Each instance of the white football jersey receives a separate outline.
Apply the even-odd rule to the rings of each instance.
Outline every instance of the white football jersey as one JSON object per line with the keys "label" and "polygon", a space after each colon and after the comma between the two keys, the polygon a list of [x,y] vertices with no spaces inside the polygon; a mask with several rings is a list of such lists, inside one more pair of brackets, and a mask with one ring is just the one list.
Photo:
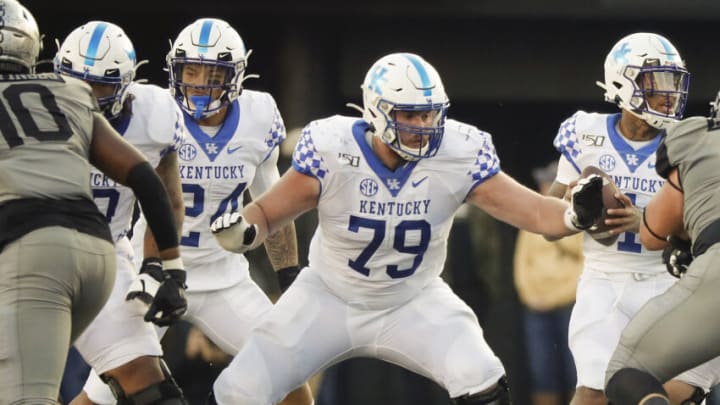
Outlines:
{"label": "white football jersey", "polygon": [[334,292],[350,304],[370,308],[384,307],[406,301],[411,298],[440,274],[445,261],[447,239],[455,213],[473,188],[500,171],[499,163],[490,135],[474,127],[452,120],[447,121],[443,140],[436,156],[405,164],[394,171],[388,170],[373,152],[366,138],[368,123],[353,117],[335,116],[310,123],[304,130],[293,156],[293,167],[300,172],[317,178],[321,184],[321,193],[318,205],[319,223],[310,245],[309,264],[312,271],[319,271],[323,279]]}
{"label": "white football jersey", "polygon": [[[153,167],[157,167],[162,157],[168,152],[177,150],[185,135],[181,112],[174,100],[166,90],[154,85],[147,84],[131,83],[127,91],[133,99],[131,104],[132,112],[131,116],[115,124],[115,128],[125,139],[142,153]],[[131,189],[115,182],[97,169],[93,167],[91,171],[90,182],[94,200],[101,212],[105,214],[110,224],[110,228],[115,241],[125,236],[130,229],[133,209],[136,199]]]}
{"label": "white football jersey", "polygon": [[[664,181],[655,171],[656,157],[655,152],[661,140],[660,136],[648,142],[636,143],[629,141],[618,132],[617,127],[621,114],[602,114],[579,111],[562,123],[554,142],[554,147],[562,154],[556,180],[564,185],[576,179],[584,168],[591,165],[598,167],[612,177],[619,190],[630,198],[637,207],[644,208],[652,197],[663,185]],[[597,242],[586,233],[584,239],[585,268],[603,272],[625,272],[648,273],[664,272],[665,268],[661,260],[661,252],[647,250],[641,245],[638,234],[627,232],[619,236],[616,243],[606,246]]]}
{"label": "white football jersey", "polygon": [[[244,89],[239,97],[233,102],[223,123],[215,135],[208,135],[188,114],[183,114],[187,135],[178,152],[180,174],[184,198],[185,214],[181,244],[182,257],[187,273],[187,284],[189,290],[212,290],[227,287],[249,277],[248,263],[244,255],[230,253],[220,246],[210,231],[212,221],[223,214],[242,210],[244,191],[249,190],[251,197],[257,197],[272,185],[279,177],[277,165],[279,145],[286,137],[284,124],[273,97],[268,93]],[[144,222],[135,228],[135,232],[144,232]]]}

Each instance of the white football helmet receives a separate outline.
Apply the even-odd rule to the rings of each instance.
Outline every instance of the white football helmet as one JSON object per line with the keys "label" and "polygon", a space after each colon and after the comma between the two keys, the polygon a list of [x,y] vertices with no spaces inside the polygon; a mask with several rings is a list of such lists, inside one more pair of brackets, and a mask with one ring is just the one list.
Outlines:
{"label": "white football helmet", "polygon": [[61,45],[54,59],[54,72],[78,78],[87,82],[114,86],[113,94],[105,97],[98,97],[97,101],[103,112],[110,119],[117,117],[122,110],[127,94],[128,85],[135,79],[136,63],[136,55],[132,42],[121,28],[114,24],[102,21],[91,21],[77,28],[70,33]]}
{"label": "white football helmet", "polygon": [[[408,53],[397,53],[383,56],[370,68],[361,87],[363,92],[363,119],[370,124],[371,130],[386,144],[404,159],[412,161],[433,156],[436,154],[442,140],[449,101],[439,75],[434,67],[417,55]],[[397,123],[394,111],[433,111],[433,124],[429,127],[420,127]],[[407,132],[426,137],[427,141],[423,140],[419,147],[410,147],[401,143],[399,131]]]}
{"label": "white football helmet", "polygon": [[[183,110],[197,119],[206,118],[213,115],[234,101],[241,92],[247,62],[250,52],[246,52],[244,43],[238,32],[225,21],[213,18],[203,18],[197,20],[183,29],[173,43],[166,59],[169,73],[169,88]],[[209,79],[201,84],[183,82],[183,68],[187,65],[200,65],[209,66],[214,72],[211,76],[223,73],[224,81],[219,83]],[[220,96],[213,99],[212,90],[222,90]],[[188,94],[194,91],[198,94]]]}
{"label": "white football helmet", "polygon": [[32,14],[21,4],[15,0],[1,0],[0,5],[0,70],[8,72],[27,73],[33,73],[42,46],[38,26]]}
{"label": "white football helmet", "polygon": [[[656,128],[661,128],[682,118],[687,100],[690,76],[680,55],[674,46],[665,37],[652,33],[635,33],[625,37],[615,44],[606,58],[604,66],[605,82],[596,82],[605,92],[605,99],[643,119],[650,125]],[[652,109],[645,96],[662,95],[666,97],[666,106],[663,112]]]}

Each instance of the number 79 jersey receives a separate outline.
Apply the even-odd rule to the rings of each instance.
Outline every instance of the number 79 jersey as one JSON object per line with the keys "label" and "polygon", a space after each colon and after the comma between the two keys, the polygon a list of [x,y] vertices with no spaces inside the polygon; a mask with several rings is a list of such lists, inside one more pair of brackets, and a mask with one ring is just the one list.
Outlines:
{"label": "number 79 jersey", "polygon": [[443,140],[436,156],[407,163],[393,171],[386,168],[372,150],[366,138],[368,124],[353,117],[336,116],[312,122],[304,130],[293,156],[293,169],[320,180],[321,192],[318,204],[319,223],[310,245],[309,264],[312,271],[317,271],[331,289],[348,303],[368,308],[382,308],[409,300],[441,273],[445,261],[447,240],[455,213],[471,191],[500,170],[499,164],[490,135],[471,126],[452,120],[447,121]]}
{"label": "number 79 jersey", "polygon": [[[579,111],[562,123],[554,142],[554,146],[562,155],[556,180],[560,183],[567,184],[578,177],[584,168],[591,165],[598,167],[610,175],[619,190],[630,198],[637,207],[644,208],[652,197],[663,185],[664,181],[655,171],[656,157],[655,153],[660,141],[660,135],[649,142],[634,143],[627,140],[616,130],[621,114],[609,115]],[[585,268],[603,272],[620,272],[657,273],[665,271],[658,252],[648,251],[641,245],[637,233],[627,232],[620,236],[614,244],[606,246],[597,242],[586,233],[584,237]]]}

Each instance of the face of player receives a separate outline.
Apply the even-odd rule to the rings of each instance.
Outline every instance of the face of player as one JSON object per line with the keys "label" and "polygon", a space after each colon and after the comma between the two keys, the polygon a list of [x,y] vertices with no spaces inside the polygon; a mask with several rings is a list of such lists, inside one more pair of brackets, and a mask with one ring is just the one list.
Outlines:
{"label": "face of player", "polygon": [[91,87],[94,95],[97,99],[113,96],[115,93],[117,86],[112,84],[106,84],[89,82]]}
{"label": "face of player", "polygon": [[217,66],[200,64],[191,64],[189,63],[182,66],[181,77],[183,91],[188,100],[190,105],[195,108],[192,97],[195,96],[210,96],[212,101],[218,99],[222,94],[224,85],[226,81],[227,68]]}
{"label": "face of player", "polygon": [[92,82],[87,82],[91,87],[94,96],[98,102],[101,109],[107,115],[112,105],[116,98],[117,93],[119,89],[119,85],[115,84],[111,84]]}
{"label": "face of player", "polygon": [[676,92],[680,86],[679,82],[681,78],[679,74],[671,72],[649,72],[643,74],[640,79],[645,98],[648,108],[659,113],[669,115],[673,115],[678,107],[678,97]]}
{"label": "face of player", "polygon": [[[425,128],[432,127],[436,121],[438,110],[412,111],[405,111],[401,110],[394,112],[395,116],[395,120],[400,128],[406,127]],[[398,130],[398,134],[400,141],[406,148],[419,150],[429,142],[429,137],[402,130]]]}

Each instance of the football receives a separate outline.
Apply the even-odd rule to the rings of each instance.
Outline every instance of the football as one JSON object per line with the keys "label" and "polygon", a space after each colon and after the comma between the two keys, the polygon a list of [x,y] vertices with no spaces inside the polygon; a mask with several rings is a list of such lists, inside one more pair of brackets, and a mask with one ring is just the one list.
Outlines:
{"label": "football", "polygon": [[592,228],[586,231],[598,242],[607,246],[612,245],[618,238],[620,234],[609,234],[608,231],[612,227],[605,224],[605,219],[613,217],[607,214],[607,209],[616,208],[623,208],[624,204],[614,196],[619,192],[614,182],[609,175],[599,168],[594,166],[586,166],[582,172],[581,177],[584,178],[593,174],[596,174],[603,178],[602,199],[603,197],[603,214],[596,224]]}

